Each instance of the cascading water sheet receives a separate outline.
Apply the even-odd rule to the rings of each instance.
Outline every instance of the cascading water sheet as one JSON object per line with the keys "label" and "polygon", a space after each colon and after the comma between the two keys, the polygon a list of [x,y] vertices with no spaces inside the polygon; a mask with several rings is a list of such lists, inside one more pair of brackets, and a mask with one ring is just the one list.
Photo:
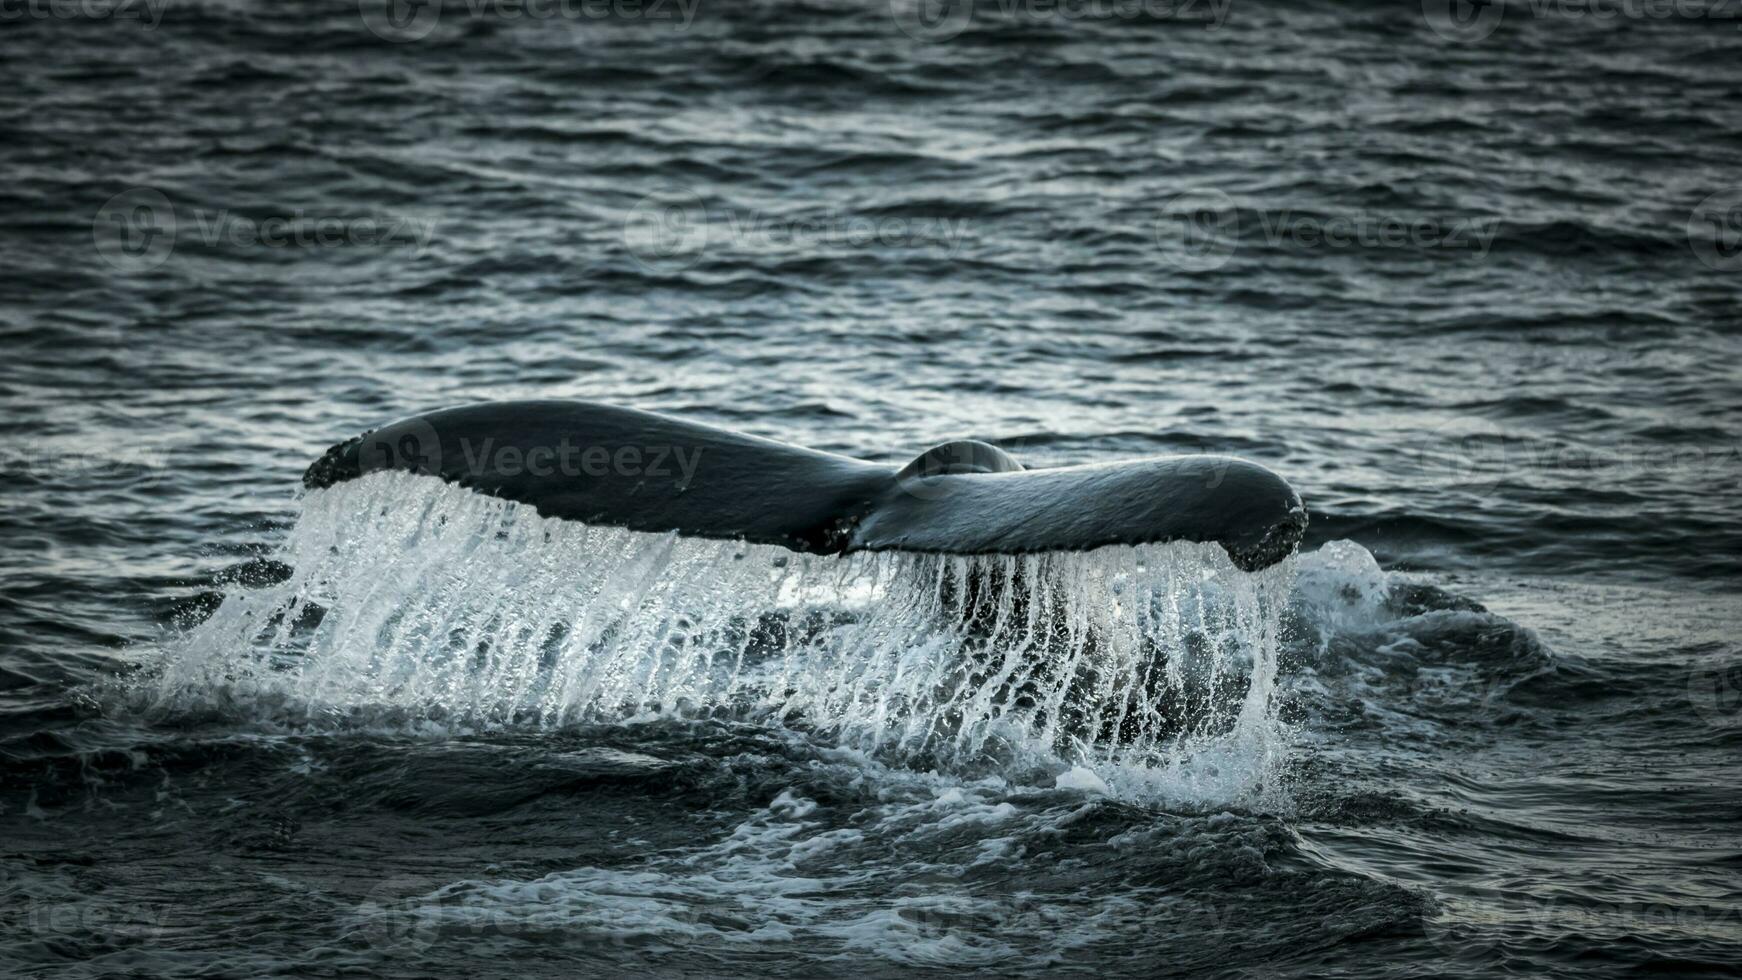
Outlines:
{"label": "cascading water sheet", "polygon": [[381,474],[308,496],[279,557],[294,570],[277,586],[232,590],[212,618],[172,645],[148,692],[161,711],[243,702],[249,714],[300,725],[437,723],[473,727],[630,723],[661,718],[710,718],[782,726],[913,765],[944,768],[1081,767],[1112,788],[1142,793],[1159,783],[1194,796],[1250,791],[1274,771],[1281,743],[1275,706],[1278,633],[1292,578],[1292,561],[1254,575],[1238,571],[1217,545],[1179,544],[1016,556],[883,553],[817,558],[759,545],[639,533],[541,518],[533,510],[404,474]]}

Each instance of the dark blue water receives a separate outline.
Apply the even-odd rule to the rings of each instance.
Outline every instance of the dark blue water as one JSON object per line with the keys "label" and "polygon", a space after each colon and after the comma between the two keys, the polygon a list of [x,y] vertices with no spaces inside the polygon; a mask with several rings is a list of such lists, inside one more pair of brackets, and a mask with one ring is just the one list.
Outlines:
{"label": "dark blue water", "polygon": [[[5,10],[0,118],[0,401],[0,970],[26,976],[952,974],[1363,976],[1722,973],[1742,955],[1737,477],[1742,473],[1742,33],[1728,16],[1643,16],[1634,7],[1244,2],[1113,7],[757,2],[520,9],[458,2],[397,10],[343,3],[164,0],[101,16],[49,5]],[[492,651],[512,649],[514,614],[546,615],[566,582],[627,581],[577,537],[514,550],[357,547],[454,498],[414,489],[345,524],[364,497],[298,497],[301,470],[332,442],[397,417],[463,401],[578,397],[665,411],[827,450],[896,462],[949,437],[983,437],[1034,465],[1212,451],[1259,459],[1299,487],[1313,524],[1282,576],[1281,636],[1229,632],[1235,692],[1268,691],[1258,715],[1154,769],[906,749],[863,714],[831,720],[772,687],[687,710],[650,679],[646,711],[533,709],[516,662],[431,676],[422,651],[340,631],[260,646],[246,623],[318,584],[328,623],[405,608],[461,608]],[[684,550],[650,565],[682,579],[661,596],[753,617],[768,603],[726,554]],[[343,556],[324,585],[267,573],[325,541]],[[833,655],[937,651],[911,621]],[[1255,588],[1200,556],[1167,554],[1219,596]],[[799,592],[783,608],[827,620],[840,603]],[[662,630],[660,599],[632,608],[631,629]],[[630,541],[611,558],[633,564],[656,545]]]}

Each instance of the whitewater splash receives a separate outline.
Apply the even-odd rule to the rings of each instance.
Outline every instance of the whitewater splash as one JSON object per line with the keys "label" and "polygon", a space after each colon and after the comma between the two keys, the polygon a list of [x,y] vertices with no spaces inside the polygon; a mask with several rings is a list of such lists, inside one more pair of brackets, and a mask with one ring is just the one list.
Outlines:
{"label": "whitewater splash", "polygon": [[557,726],[670,718],[716,718],[776,725],[828,738],[843,747],[932,767],[1036,763],[1070,771],[1069,785],[1126,787],[1162,779],[1188,795],[1222,796],[1261,784],[1281,752],[1275,701],[1278,637],[1291,582],[1292,561],[1253,575],[1239,571],[1216,544],[1114,547],[1083,553],[974,557],[891,553],[817,558],[760,545],[654,535],[541,518],[531,509],[406,474],[380,474],[308,496],[279,557],[294,570],[280,585],[231,591],[211,618],[174,642],[144,692],[160,711],[227,709],[299,724],[438,722],[448,726]]}

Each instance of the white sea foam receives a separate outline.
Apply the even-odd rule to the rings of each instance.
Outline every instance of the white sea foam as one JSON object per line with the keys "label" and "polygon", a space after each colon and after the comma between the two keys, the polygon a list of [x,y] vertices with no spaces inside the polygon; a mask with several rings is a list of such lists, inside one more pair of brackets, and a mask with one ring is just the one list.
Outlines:
{"label": "white sea foam", "polygon": [[1341,539],[1328,542],[1315,551],[1301,556],[1297,563],[1296,604],[1321,627],[1324,635],[1368,629],[1394,617],[1387,613],[1385,605],[1394,577],[1382,569],[1371,552],[1357,542]]}
{"label": "white sea foam", "polygon": [[295,572],[275,587],[232,590],[212,618],[172,644],[147,694],[159,710],[230,709],[302,724],[395,723],[544,727],[676,717],[728,717],[790,727],[872,755],[938,766],[1041,763],[1062,771],[1078,765],[1116,792],[1165,792],[1221,800],[1261,786],[1281,753],[1275,710],[1278,634],[1292,574],[1291,562],[1255,575],[1238,571],[1216,545],[1109,547],[1087,553],[969,557],[905,554],[808,557],[773,547],[646,534],[540,518],[533,510],[406,474],[379,474],[309,495],[280,556]]}
{"label": "white sea foam", "polygon": [[[651,853],[629,867],[583,867],[526,878],[507,876],[463,879],[407,897],[383,896],[359,907],[354,928],[367,935],[480,943],[537,935],[555,942],[630,945],[659,951],[687,947],[759,949],[773,942],[825,948],[916,966],[989,967],[1032,954],[1038,940],[1055,957],[1081,947],[1147,934],[1156,906],[1170,899],[1164,883],[1111,894],[1065,886],[1042,892],[987,889],[966,878],[989,850],[1017,848],[1061,835],[1083,812],[1076,806],[1010,802],[1013,786],[998,777],[972,779],[886,768],[851,751],[830,751],[816,764],[834,780],[866,775],[878,786],[876,802],[855,801],[852,827],[829,827],[841,816],[819,814],[819,803],[789,788],[717,839]],[[908,855],[903,861],[888,861],[892,848]]]}

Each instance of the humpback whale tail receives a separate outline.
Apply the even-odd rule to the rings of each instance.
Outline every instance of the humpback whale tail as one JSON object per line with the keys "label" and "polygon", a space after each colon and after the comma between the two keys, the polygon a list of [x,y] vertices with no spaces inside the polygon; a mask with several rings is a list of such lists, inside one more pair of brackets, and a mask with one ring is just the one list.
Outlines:
{"label": "humpback whale tail", "polygon": [[473,491],[530,506],[543,516],[641,531],[752,541],[820,555],[890,550],[970,555],[1082,551],[1109,545],[1191,541],[1219,543],[1238,567],[1251,572],[1276,563],[1294,550],[1306,526],[1305,509],[1289,483],[1259,464],[1224,456],[1175,456],[1030,470],[986,442],[958,441],[932,448],[901,468],[803,448],[655,413],[585,402],[544,400],[477,404],[407,418],[331,447],[304,475],[304,485],[314,490],[383,470],[426,474]]}

